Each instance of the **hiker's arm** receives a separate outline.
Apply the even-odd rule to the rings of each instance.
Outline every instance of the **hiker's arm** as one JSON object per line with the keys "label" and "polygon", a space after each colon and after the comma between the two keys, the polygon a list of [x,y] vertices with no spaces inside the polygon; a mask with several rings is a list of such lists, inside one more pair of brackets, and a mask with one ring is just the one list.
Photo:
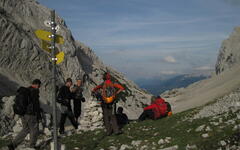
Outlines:
{"label": "hiker's arm", "polygon": [[67,100],[68,96],[66,90],[67,90],[65,86],[64,86],[60,88],[59,93],[57,97],[57,102],[66,106],[69,104]]}
{"label": "hiker's arm", "polygon": [[61,100],[64,99],[64,94],[65,92],[63,87],[62,86],[59,90],[59,92],[57,96],[57,101],[59,102],[63,101]]}
{"label": "hiker's arm", "polygon": [[118,89],[118,92],[117,90],[116,95],[120,93],[120,92],[124,90],[124,87],[122,85],[118,84],[116,84],[115,82],[114,87]]}
{"label": "hiker's arm", "polygon": [[77,93],[70,91],[72,90],[68,90],[71,92],[69,93],[68,94],[68,99],[74,99],[75,98],[75,94]]}
{"label": "hiker's arm", "polygon": [[155,106],[154,105],[150,105],[146,107],[145,106],[144,110],[147,110],[155,108]]}
{"label": "hiker's arm", "polygon": [[33,90],[32,93],[31,97],[33,101],[33,109],[35,110],[32,110],[36,113],[37,117],[37,120],[40,121],[42,120],[41,111],[39,99],[39,90]]}
{"label": "hiker's arm", "polygon": [[102,88],[102,85],[99,85],[95,87],[92,91],[92,92],[96,92],[98,90]]}

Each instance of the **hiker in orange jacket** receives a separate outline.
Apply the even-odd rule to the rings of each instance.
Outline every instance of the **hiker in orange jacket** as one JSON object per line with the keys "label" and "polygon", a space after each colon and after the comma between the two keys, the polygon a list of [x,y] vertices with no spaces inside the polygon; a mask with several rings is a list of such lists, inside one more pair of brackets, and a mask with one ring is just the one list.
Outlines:
{"label": "hiker in orange jacket", "polygon": [[[109,72],[108,72],[104,74],[103,79],[105,81],[101,84],[97,86],[92,90],[92,94],[99,98],[101,101],[101,105],[103,112],[103,118],[105,127],[107,131],[107,135],[111,135],[112,133],[116,134],[120,134],[122,133],[119,128],[117,122],[116,117],[113,113],[113,105],[115,102],[116,96],[121,92],[124,90],[123,86],[119,84],[111,82],[111,76]],[[98,95],[96,94],[98,91]]]}
{"label": "hiker in orange jacket", "polygon": [[159,96],[157,98],[153,97],[154,100],[152,101],[151,105],[148,106],[144,108],[144,110],[142,114],[140,115],[139,120],[140,121],[142,121],[146,119],[151,119],[155,120],[163,117],[170,116],[172,113],[170,104],[164,100],[164,99]]}

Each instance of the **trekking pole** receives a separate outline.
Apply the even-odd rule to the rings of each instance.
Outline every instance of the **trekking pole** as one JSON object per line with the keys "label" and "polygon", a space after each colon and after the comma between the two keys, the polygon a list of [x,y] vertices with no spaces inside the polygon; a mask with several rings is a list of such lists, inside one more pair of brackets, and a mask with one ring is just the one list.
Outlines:
{"label": "trekking pole", "polygon": [[52,80],[53,88],[52,86],[53,91],[52,96],[53,94],[52,99],[53,115],[53,136],[54,146],[54,150],[58,150],[57,132],[57,122],[56,105],[56,63],[57,59],[55,55],[55,43],[56,37],[55,39],[56,31],[55,14],[55,10],[51,10],[51,34],[52,32],[51,48],[52,64],[52,73],[53,77]]}

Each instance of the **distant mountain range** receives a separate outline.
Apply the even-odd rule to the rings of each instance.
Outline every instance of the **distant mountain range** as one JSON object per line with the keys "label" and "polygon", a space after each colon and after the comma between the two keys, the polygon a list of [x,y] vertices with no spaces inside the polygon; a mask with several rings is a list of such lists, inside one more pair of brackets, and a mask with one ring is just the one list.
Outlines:
{"label": "distant mountain range", "polygon": [[205,79],[209,77],[209,75],[192,75],[185,74],[181,75],[173,76],[166,78],[164,77],[160,78],[159,76],[159,78],[143,79],[139,79],[135,81],[138,85],[141,89],[142,88],[155,95],[159,95],[160,94],[167,90],[170,90],[176,88],[186,87],[191,84],[198,81]]}

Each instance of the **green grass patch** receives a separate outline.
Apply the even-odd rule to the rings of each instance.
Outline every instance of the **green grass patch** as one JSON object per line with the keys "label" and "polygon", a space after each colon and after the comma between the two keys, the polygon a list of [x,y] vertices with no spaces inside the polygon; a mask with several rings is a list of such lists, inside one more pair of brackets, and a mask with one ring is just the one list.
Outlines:
{"label": "green grass patch", "polygon": [[[187,144],[192,145],[196,145],[200,149],[215,149],[219,147],[219,141],[230,137],[236,132],[232,130],[235,124],[227,125],[225,121],[236,118],[236,113],[234,114],[230,112],[227,117],[223,114],[218,116],[215,121],[218,121],[221,117],[223,121],[217,127],[209,123],[214,121],[211,117],[207,118],[196,119],[192,121],[190,121],[186,118],[190,118],[200,110],[198,109],[192,109],[181,113],[175,114],[170,117],[157,120],[148,120],[141,122],[133,122],[129,124],[123,128],[123,134],[119,135],[106,136],[104,130],[100,130],[85,132],[81,134],[72,135],[72,136],[62,139],[62,143],[66,144],[67,149],[71,150],[77,147],[82,150],[91,150],[108,149],[112,146],[117,147],[118,150],[123,144],[131,146],[137,149],[131,145],[132,141],[136,141],[140,140],[142,142],[139,146],[147,145],[149,150],[150,149],[154,148],[158,149],[175,145],[178,145],[180,150],[185,150]],[[205,130],[198,132],[194,131],[201,125],[209,126],[213,131],[205,131]],[[171,137],[170,143],[158,144],[159,139],[164,139],[167,137]],[[201,137],[205,132],[210,136],[206,138]],[[236,121],[236,124],[239,124],[239,121]]]}
{"label": "green grass patch", "polygon": [[73,148],[77,147],[82,150],[90,150],[95,148],[102,139],[104,139],[105,133],[104,134],[103,130],[94,130],[96,131],[91,131],[85,132],[81,134],[76,134],[62,139],[61,142],[61,143],[65,144],[68,150],[75,149]]}

